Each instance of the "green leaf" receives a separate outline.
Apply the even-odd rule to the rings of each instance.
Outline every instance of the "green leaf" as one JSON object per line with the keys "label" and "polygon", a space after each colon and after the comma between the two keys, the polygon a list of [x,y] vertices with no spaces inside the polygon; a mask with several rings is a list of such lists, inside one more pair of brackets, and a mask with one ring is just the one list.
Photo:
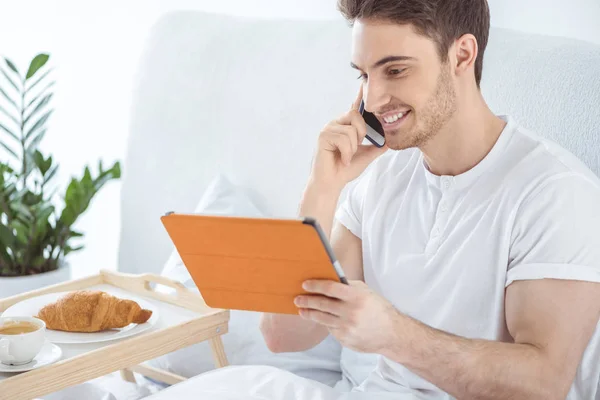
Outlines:
{"label": "green leaf", "polygon": [[12,225],[16,232],[16,238],[19,243],[24,246],[28,245],[29,241],[28,234],[30,227],[24,223],[20,220],[18,219],[14,219],[16,220],[13,220],[11,225]]}
{"label": "green leaf", "polygon": [[18,110],[20,109],[17,105],[17,104],[1,87],[0,90],[0,95],[1,93],[3,97]]}
{"label": "green leaf", "polygon": [[56,81],[53,81],[45,87],[42,91],[31,100],[29,102],[25,108],[25,112],[27,112],[31,107],[34,104],[41,98],[48,94],[50,88],[55,85]]}
{"label": "green leaf", "polygon": [[44,129],[34,136],[34,137],[28,145],[27,150],[28,151],[30,152],[38,148],[39,144],[45,135],[47,131],[48,130]]}
{"label": "green leaf", "polygon": [[9,228],[5,225],[4,224],[0,224],[0,247],[7,247],[11,248],[15,246],[15,236],[11,229]]}
{"label": "green leaf", "polygon": [[11,183],[7,185],[6,185],[4,190],[7,196],[7,197],[11,198],[13,196],[17,189],[15,183]]}
{"label": "green leaf", "polygon": [[36,268],[40,268],[46,262],[46,258],[43,256],[38,256],[34,258],[34,259],[31,263],[32,267]]}
{"label": "green leaf", "polygon": [[45,172],[49,171],[50,169],[53,165],[53,160],[52,156],[49,156],[49,157],[45,159],[43,168]]}
{"label": "green leaf", "polygon": [[68,227],[72,225],[76,220],[79,216],[82,211],[84,204],[84,199],[81,193],[82,190],[78,181],[73,178],[69,184],[66,191],[64,199],[65,203],[65,207],[62,212],[60,217],[60,221],[63,225]]}
{"label": "green leaf", "polygon": [[84,233],[72,230],[70,232],[70,236],[74,238],[83,237],[84,235]]}
{"label": "green leaf", "polygon": [[74,178],[72,178],[67,188],[65,195],[65,201],[67,202],[71,202],[72,205],[75,204],[78,194],[79,182]]}
{"label": "green leaf", "polygon": [[[25,90],[26,95],[27,94],[33,89],[42,81],[49,75],[49,73],[53,71],[53,68],[50,68],[43,74],[33,83]],[[56,82],[52,82],[52,84],[47,86],[42,92],[55,83]]]}
{"label": "green leaf", "polygon": [[38,193],[28,192],[24,198],[23,201],[26,206],[33,206],[38,204],[42,202],[43,200],[42,196]]}
{"label": "green leaf", "polygon": [[[44,177],[43,185],[49,182],[55,175],[58,169],[58,164],[56,165],[54,165]],[[51,161],[51,158],[50,159]]]}
{"label": "green leaf", "polygon": [[32,219],[33,215],[32,215],[30,210],[29,209],[25,204],[21,203],[11,203],[11,208],[17,213],[17,217],[20,217],[22,221],[27,221],[31,219]]}
{"label": "green leaf", "polygon": [[51,110],[47,112],[41,117],[36,122],[29,130],[25,136],[25,140],[28,140],[29,138],[35,130],[43,126],[46,122],[53,112],[55,110]]}
{"label": "green leaf", "polygon": [[69,254],[70,253],[82,250],[84,247],[83,245],[75,247],[72,247],[68,245],[64,247],[64,254],[65,256]]}
{"label": "green leaf", "polygon": [[33,151],[36,149],[31,148],[27,148],[24,157],[24,162],[22,166],[25,168],[21,172],[21,179],[26,179],[35,168],[36,167],[35,163],[33,159]]}
{"label": "green leaf", "polygon": [[82,180],[77,187],[77,193],[80,203],[79,202],[78,213],[81,214],[86,209],[90,199],[93,195],[93,189],[92,182],[84,181]]}
{"label": "green leaf", "polygon": [[115,162],[115,163],[111,169],[114,177],[118,179],[119,178],[121,178],[122,174],[121,164],[119,162]]}
{"label": "green leaf", "polygon": [[7,163],[0,161],[0,173],[2,173],[6,172],[10,173],[14,172],[14,169],[10,167]]}
{"label": "green leaf", "polygon": [[33,160],[35,164],[38,167],[43,177],[47,171],[45,160],[43,154],[37,150],[35,150],[32,155]]}
{"label": "green leaf", "polygon": [[114,174],[109,174],[101,176],[97,179],[94,185],[95,191],[99,191],[103,186],[109,182],[109,181],[118,179],[118,177],[113,175]]}
{"label": "green leaf", "polygon": [[20,122],[12,115],[5,109],[1,106],[0,107],[0,112],[1,112],[5,115],[18,126],[20,126]]}
{"label": "green leaf", "polygon": [[0,67],[0,72],[19,94],[21,91],[17,85],[10,77],[5,71],[4,69]]}
{"label": "green leaf", "polygon": [[74,210],[70,207],[65,206],[65,207],[62,212],[60,218],[61,223],[62,223],[67,226],[70,226],[75,222],[76,218]]}
{"label": "green leaf", "polygon": [[2,142],[0,142],[0,147],[3,147],[6,151],[12,155],[13,155],[18,161],[19,157],[16,152],[9,147],[9,146]]}
{"label": "green leaf", "polygon": [[119,179],[121,176],[121,172],[120,163],[116,162],[110,169],[102,172],[96,180],[94,184],[96,191],[99,191],[108,181],[113,180]]}
{"label": "green leaf", "polygon": [[81,182],[86,188],[89,188],[93,186],[93,181],[89,167],[86,166],[84,170],[84,174],[82,179]]}
{"label": "green leaf", "polygon": [[4,126],[5,125],[0,124],[0,129],[4,130],[7,133],[14,139],[18,141],[20,141],[20,140],[17,135]]}
{"label": "green leaf", "polygon": [[50,93],[45,96],[42,99],[25,119],[23,124],[27,124],[33,115],[34,115],[44,106],[49,103],[49,102],[53,96],[53,93]]}
{"label": "green leaf", "polygon": [[10,267],[14,266],[14,261],[12,256],[7,252],[6,248],[0,246],[0,259],[4,262],[2,263],[6,265],[2,269],[2,275],[10,275],[13,271]]}
{"label": "green leaf", "polygon": [[31,62],[26,76],[26,80],[30,79],[39,69],[45,65],[49,58],[49,55],[45,54],[38,54]]}
{"label": "green leaf", "polygon": [[21,75],[20,74],[14,63],[12,62],[7,58],[5,58],[5,61],[9,68],[14,71],[17,75]]}
{"label": "green leaf", "polygon": [[37,226],[37,230],[40,231],[44,230],[45,227],[48,222],[48,218],[54,213],[55,209],[53,205],[49,204],[47,204],[36,211]]}

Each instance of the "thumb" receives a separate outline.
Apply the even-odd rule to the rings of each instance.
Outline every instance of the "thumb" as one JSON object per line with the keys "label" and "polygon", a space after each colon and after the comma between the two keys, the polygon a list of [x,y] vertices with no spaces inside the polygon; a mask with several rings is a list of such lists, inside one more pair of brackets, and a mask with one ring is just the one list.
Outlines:
{"label": "thumb", "polygon": [[353,161],[356,165],[361,167],[363,169],[367,167],[370,163],[383,154],[388,150],[388,147],[384,145],[384,146],[380,148],[376,146],[372,145],[359,145],[358,149],[354,157]]}

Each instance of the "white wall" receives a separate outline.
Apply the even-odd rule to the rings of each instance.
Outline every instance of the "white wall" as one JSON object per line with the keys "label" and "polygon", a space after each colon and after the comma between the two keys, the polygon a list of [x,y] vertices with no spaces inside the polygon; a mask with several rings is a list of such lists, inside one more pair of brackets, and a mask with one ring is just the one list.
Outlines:
{"label": "white wall", "polygon": [[492,25],[535,33],[541,33],[550,35],[570,37],[593,42],[600,43],[600,0],[573,0],[569,1],[557,0],[489,0]]}
{"label": "white wall", "polygon": [[[335,0],[122,0],[88,1],[66,0],[0,0],[0,54],[10,56],[23,70],[27,61],[38,52],[44,51],[52,54],[51,63],[57,67],[54,75],[58,82],[54,104],[56,112],[51,122],[43,147],[54,154],[61,166],[60,182],[65,183],[72,174],[80,174],[85,164],[95,165],[100,158],[107,163],[124,158],[127,132],[131,82],[137,67],[136,63],[144,43],[144,38],[153,22],[165,12],[178,9],[194,9],[248,16],[308,18],[340,18],[335,8]],[[574,0],[567,2],[552,0],[490,0],[493,25],[534,32],[573,37],[600,43],[600,0]],[[119,209],[119,184],[112,183],[100,193],[78,225],[86,234],[87,249],[69,258],[76,276],[92,273],[101,268],[116,268]]]}

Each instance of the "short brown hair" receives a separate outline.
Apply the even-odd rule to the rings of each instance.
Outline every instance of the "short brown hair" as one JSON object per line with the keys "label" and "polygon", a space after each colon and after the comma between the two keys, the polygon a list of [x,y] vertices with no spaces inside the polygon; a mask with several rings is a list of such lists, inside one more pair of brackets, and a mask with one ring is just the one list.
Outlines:
{"label": "short brown hair", "polygon": [[478,44],[478,54],[475,64],[475,76],[478,87],[481,81],[483,65],[483,57],[488,40],[490,24],[490,15],[487,0],[338,0],[338,8],[345,18],[352,23],[358,19],[374,19],[384,20],[401,24],[411,24],[419,34],[426,36],[436,42],[442,62],[448,61],[448,52],[452,42],[465,34],[469,33],[474,35]]}

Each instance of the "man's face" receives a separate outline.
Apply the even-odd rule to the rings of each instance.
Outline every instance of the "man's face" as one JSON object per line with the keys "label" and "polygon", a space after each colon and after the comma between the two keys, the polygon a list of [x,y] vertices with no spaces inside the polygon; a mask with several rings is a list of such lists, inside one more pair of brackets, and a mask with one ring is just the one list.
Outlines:
{"label": "man's face", "polygon": [[416,33],[411,26],[370,20],[357,20],[354,26],[353,35],[352,64],[359,70],[363,81],[363,96],[366,110],[375,114],[384,127],[388,148],[398,150],[422,146],[445,126],[456,110],[456,94],[449,64],[441,62],[435,42]]}

